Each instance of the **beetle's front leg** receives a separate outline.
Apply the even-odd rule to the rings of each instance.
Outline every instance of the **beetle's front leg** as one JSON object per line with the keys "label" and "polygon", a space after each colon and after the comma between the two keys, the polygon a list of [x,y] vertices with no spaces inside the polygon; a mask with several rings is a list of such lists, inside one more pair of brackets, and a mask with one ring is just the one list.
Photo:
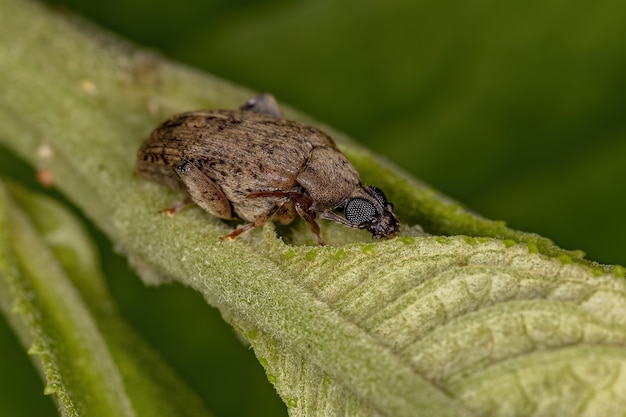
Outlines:
{"label": "beetle's front leg", "polygon": [[324,246],[325,242],[321,236],[319,226],[315,220],[316,213],[310,210],[311,205],[310,201],[300,201],[296,200],[294,204],[297,212],[308,224],[315,235],[317,239],[320,246]]}

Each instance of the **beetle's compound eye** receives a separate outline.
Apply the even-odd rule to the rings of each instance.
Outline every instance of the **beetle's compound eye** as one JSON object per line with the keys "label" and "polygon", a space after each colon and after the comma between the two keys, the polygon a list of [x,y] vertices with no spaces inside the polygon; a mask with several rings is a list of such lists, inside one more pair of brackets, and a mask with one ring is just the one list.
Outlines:
{"label": "beetle's compound eye", "polygon": [[380,204],[384,207],[388,204],[388,202],[385,195],[382,190],[377,187],[373,186],[370,186],[369,189],[372,195],[378,200]]}
{"label": "beetle's compound eye", "polygon": [[359,198],[354,198],[348,202],[345,209],[345,213],[346,219],[350,222],[354,224],[360,225],[364,223],[370,222],[377,214],[376,209],[372,203],[366,200]]}

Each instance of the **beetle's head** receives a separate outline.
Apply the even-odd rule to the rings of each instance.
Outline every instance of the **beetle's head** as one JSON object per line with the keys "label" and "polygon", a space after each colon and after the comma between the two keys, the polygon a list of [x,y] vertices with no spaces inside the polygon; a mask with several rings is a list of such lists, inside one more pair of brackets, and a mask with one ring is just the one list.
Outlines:
{"label": "beetle's head", "polygon": [[350,197],[345,204],[344,211],[345,217],[350,226],[361,229],[366,229],[372,233],[373,238],[388,238],[392,237],[398,233],[400,229],[400,222],[393,212],[393,205],[388,202],[383,192],[379,188],[372,186],[367,187],[359,187]]}

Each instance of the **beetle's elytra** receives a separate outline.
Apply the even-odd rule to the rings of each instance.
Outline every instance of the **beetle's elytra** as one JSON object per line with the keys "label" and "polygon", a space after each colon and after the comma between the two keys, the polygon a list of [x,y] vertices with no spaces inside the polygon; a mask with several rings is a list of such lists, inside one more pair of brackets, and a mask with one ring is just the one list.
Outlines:
{"label": "beetle's elytra", "polygon": [[350,227],[369,230],[374,238],[387,238],[399,233],[400,224],[381,189],[371,186],[363,186],[356,171],[335,145],[331,138],[319,129],[283,119],[275,100],[271,95],[264,94],[250,99],[238,110],[202,110],[175,115],[156,128],[138,150],[135,171],[137,176],[175,189],[186,191],[190,195],[183,201],[164,211],[174,213],[191,201],[213,215],[225,219],[242,219],[249,222],[223,237],[233,239],[245,232],[272,220],[277,220],[284,224],[290,223],[299,215],[308,223],[320,244],[324,244],[316,219],[329,219]]}

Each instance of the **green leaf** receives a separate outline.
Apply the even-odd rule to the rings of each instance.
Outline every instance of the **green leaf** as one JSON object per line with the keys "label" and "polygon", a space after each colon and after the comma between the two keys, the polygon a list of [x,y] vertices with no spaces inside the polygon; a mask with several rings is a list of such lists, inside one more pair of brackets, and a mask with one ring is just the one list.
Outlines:
{"label": "green leaf", "polygon": [[133,415],[132,406],[123,391],[122,379],[107,349],[104,341],[80,296],[68,281],[61,266],[55,259],[22,213],[11,204],[3,189],[2,198],[2,306],[5,314],[12,312],[17,316],[9,316],[24,345],[28,347],[30,354],[39,356],[46,383],[45,393],[55,395],[62,415],[77,416],[91,408],[99,415],[113,415],[128,416]]}
{"label": "green leaf", "polygon": [[[233,108],[251,92],[166,61],[23,1],[4,0],[6,13],[0,19],[0,72],[12,88],[0,91],[0,142],[43,172],[122,249],[145,281],[154,284],[173,279],[200,292],[250,343],[292,415],[468,416],[473,415],[600,415],[626,407],[626,382],[623,378],[626,298],[623,270],[586,261],[579,252],[565,252],[541,236],[513,231],[500,222],[487,221],[354,145],[342,135],[327,128],[367,182],[375,182],[388,194],[405,226],[401,238],[374,242],[361,231],[348,230],[337,224],[324,224],[322,233],[331,246],[317,247],[305,224],[277,231],[270,224],[233,242],[219,243],[218,238],[232,227],[193,207],[171,219],[156,213],[181,196],[132,177],[136,149],[152,127],[171,113],[202,107]],[[112,386],[105,394],[124,397],[111,348],[110,358],[87,382]],[[118,415],[107,404],[125,407],[103,395],[97,406],[103,415]],[[80,317],[66,313],[67,326],[81,325]],[[26,256],[20,262],[31,271],[40,271]],[[104,357],[107,352],[102,341],[93,346]],[[288,118],[306,120],[300,114],[287,110]]]}
{"label": "green leaf", "polygon": [[54,396],[62,416],[97,415],[209,416],[202,403],[168,367],[163,361],[128,325],[120,315],[106,290],[93,244],[80,224],[67,210],[49,198],[29,193],[19,187],[11,186],[14,201],[3,185],[0,195],[1,268],[0,293],[0,305],[31,355],[36,357],[46,383],[45,393]]}

